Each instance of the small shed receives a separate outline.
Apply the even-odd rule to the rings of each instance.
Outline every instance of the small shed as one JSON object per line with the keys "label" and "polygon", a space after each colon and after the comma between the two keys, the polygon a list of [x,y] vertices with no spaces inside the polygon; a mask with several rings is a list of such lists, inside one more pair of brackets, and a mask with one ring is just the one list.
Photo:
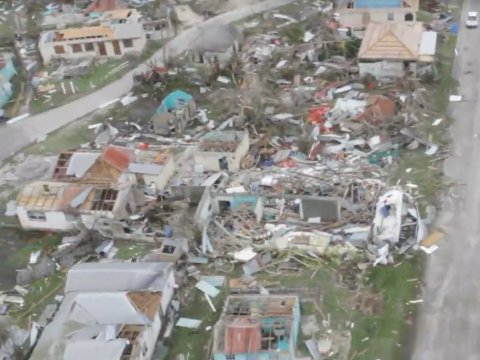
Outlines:
{"label": "small shed", "polygon": [[192,95],[181,90],[175,90],[165,97],[152,118],[152,123],[155,134],[166,135],[170,135],[173,133],[178,134],[182,133],[187,125],[193,118],[195,114],[196,105]]}

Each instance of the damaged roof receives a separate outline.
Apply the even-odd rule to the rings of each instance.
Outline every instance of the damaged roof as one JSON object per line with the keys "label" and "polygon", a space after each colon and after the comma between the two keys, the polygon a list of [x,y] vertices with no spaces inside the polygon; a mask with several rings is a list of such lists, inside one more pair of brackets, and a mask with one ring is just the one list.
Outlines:
{"label": "damaged roof", "polygon": [[102,156],[102,160],[116,169],[122,172],[126,170],[131,162],[134,158],[134,149],[112,145],[108,145],[103,152]]}
{"label": "damaged roof", "polygon": [[175,90],[167,95],[163,100],[161,104],[157,109],[157,113],[163,113],[178,109],[179,108],[186,107],[191,100],[193,99],[192,95],[184,91],[180,90]]}
{"label": "damaged roof", "polygon": [[190,43],[189,48],[192,50],[199,52],[222,52],[227,50],[233,46],[237,42],[239,43],[243,41],[243,35],[237,28],[237,27],[231,24],[214,24],[214,25],[202,27],[198,36]]}
{"label": "damaged roof", "polygon": [[399,23],[387,22],[379,23],[371,22],[368,26],[359,51],[358,59],[407,60],[418,60],[421,41],[423,30],[423,24],[419,22],[411,23]]}
{"label": "damaged roof", "polygon": [[[46,359],[57,360],[97,359],[112,360],[120,359],[128,343],[129,339],[122,334],[122,330],[125,325],[134,325],[143,329],[151,325],[151,321],[143,309],[140,309],[128,292],[74,293],[67,293],[54,318],[45,328],[30,358],[32,360],[42,360]],[[156,310],[160,310],[159,294],[146,292],[145,296],[155,304]]]}
{"label": "damaged roof", "polygon": [[[149,328],[162,307],[162,292],[174,265],[163,263],[140,263],[124,262],[122,263],[81,263],[74,266],[68,272],[65,290],[66,295],[52,321],[44,329],[30,359],[35,360],[70,360],[91,359],[114,360],[121,359],[128,344],[136,341],[130,337],[132,329],[139,333],[139,338],[143,337],[142,332]],[[146,346],[154,346],[155,339],[151,338]]]}
{"label": "damaged roof", "polygon": [[69,270],[68,276],[65,287],[65,292],[84,292],[107,291],[124,291],[128,290],[133,291],[147,290],[152,291],[158,291],[162,290],[167,277],[173,268],[173,264],[160,262],[150,263],[145,262],[139,263],[123,262],[121,263],[81,263],[74,266]]}

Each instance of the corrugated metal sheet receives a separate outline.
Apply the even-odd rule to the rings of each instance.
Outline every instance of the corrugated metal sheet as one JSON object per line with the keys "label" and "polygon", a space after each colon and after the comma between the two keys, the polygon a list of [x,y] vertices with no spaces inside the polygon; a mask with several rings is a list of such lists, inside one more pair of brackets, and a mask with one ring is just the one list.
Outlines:
{"label": "corrugated metal sheet", "polygon": [[95,162],[101,154],[95,153],[74,153],[70,159],[66,172],[66,175],[74,176],[78,178],[82,178]]}
{"label": "corrugated metal sheet", "polygon": [[262,334],[260,324],[253,324],[250,319],[243,317],[235,320],[231,325],[227,326],[225,333],[225,353],[229,354],[250,353],[258,353],[261,349],[261,338]]}
{"label": "corrugated metal sheet", "polygon": [[133,149],[129,149],[127,148],[110,145],[105,150],[103,153],[102,158],[106,163],[112,166],[118,170],[123,172],[127,169],[129,165],[131,160],[133,159],[134,151]]}
{"label": "corrugated metal sheet", "polygon": [[158,175],[162,173],[163,168],[161,165],[153,164],[149,164],[131,163],[128,168],[128,171],[135,173],[150,175]]}
{"label": "corrugated metal sheet", "polygon": [[419,53],[421,55],[435,55],[436,49],[437,37],[437,33],[433,31],[422,32]]}

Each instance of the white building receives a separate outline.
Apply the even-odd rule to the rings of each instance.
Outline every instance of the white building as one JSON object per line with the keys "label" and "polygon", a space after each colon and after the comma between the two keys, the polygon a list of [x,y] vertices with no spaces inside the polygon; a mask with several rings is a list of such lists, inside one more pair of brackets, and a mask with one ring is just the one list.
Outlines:
{"label": "white building", "polygon": [[80,221],[88,227],[92,226],[98,218],[117,220],[125,219],[135,211],[137,207],[144,204],[143,192],[124,184],[124,187],[115,187],[96,186],[89,184],[76,184],[56,182],[39,181],[29,184],[21,190],[17,197],[17,215],[22,228],[26,230],[67,231],[76,229]]}
{"label": "white building", "polygon": [[141,15],[134,9],[122,9],[105,12],[99,25],[76,28],[69,28],[62,30],[48,31],[40,34],[39,46],[39,50],[45,64],[47,64],[53,59],[77,59],[89,57],[102,58],[119,58],[129,53],[139,54],[143,51],[146,44],[146,35],[141,22]]}
{"label": "white building", "polygon": [[170,303],[176,287],[172,265],[164,263],[124,263],[86,263],[75,265],[68,273],[64,298],[52,321],[45,327],[31,356],[30,360],[77,360],[82,359],[97,360],[151,360],[160,332],[166,328]]}
{"label": "white building", "polygon": [[241,160],[248,154],[249,148],[249,136],[248,132],[232,131],[212,131],[203,136],[197,150],[194,154],[195,164],[202,166],[204,171],[226,171],[235,172],[240,170]]}
{"label": "white building", "polygon": [[416,75],[419,67],[433,63],[435,59],[437,35],[437,33],[432,31],[425,31],[421,22],[401,23],[377,23],[371,22],[368,26],[358,54],[358,59],[359,71],[362,76],[369,74],[379,78],[394,78],[412,75]]}

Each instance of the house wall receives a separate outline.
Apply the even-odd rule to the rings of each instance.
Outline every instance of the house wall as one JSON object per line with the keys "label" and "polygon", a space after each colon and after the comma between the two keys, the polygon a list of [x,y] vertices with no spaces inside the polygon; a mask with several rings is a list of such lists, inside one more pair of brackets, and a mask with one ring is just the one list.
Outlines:
{"label": "house wall", "polygon": [[159,175],[148,175],[144,174],[143,177],[146,184],[155,183],[157,190],[163,190],[166,186],[168,182],[175,172],[176,170],[176,165],[173,158],[169,158],[167,162],[163,165],[163,169]]}
{"label": "house wall", "polygon": [[175,280],[175,274],[173,270],[169,273],[167,280],[165,282],[164,288],[162,289],[162,293],[161,304],[162,314],[166,314],[170,303],[174,293],[176,285]]}
{"label": "house wall", "polygon": [[[47,33],[45,33],[40,36],[39,49],[41,55],[44,63],[47,64],[53,59],[57,58],[68,59],[72,60],[90,57],[101,58],[120,58],[126,54],[131,53],[136,54],[140,54],[143,50],[146,44],[146,39],[145,34],[139,38],[131,39],[134,46],[127,48],[124,45],[123,40],[119,40],[120,50],[120,55],[115,54],[112,40],[107,40],[99,41],[99,39],[86,39],[57,42],[46,42],[45,37]],[[82,44],[82,52],[74,53],[72,47],[73,44]],[[57,54],[55,51],[55,46],[64,46],[64,54]],[[99,45],[102,41],[105,45],[106,55],[101,55]],[[86,51],[85,46],[86,43],[93,43],[95,48],[91,51]]]}
{"label": "house wall", "polygon": [[[369,22],[405,22],[405,16],[410,13],[413,17],[413,21],[416,21],[416,12],[411,9],[406,9],[402,8],[398,9],[350,9],[345,8],[340,11],[340,24],[345,27],[350,27],[354,29],[361,29],[366,27]],[[391,17],[392,20],[389,19],[389,13]]]}
{"label": "house wall", "polygon": [[139,341],[139,353],[137,359],[142,360],[148,360],[152,358],[155,347],[161,328],[162,324],[160,314],[157,313],[151,325],[145,328]]}
{"label": "house wall", "polygon": [[[405,73],[404,61],[396,61],[382,60],[377,62],[363,62],[359,61],[359,72],[361,77],[368,74],[375,76],[376,78],[399,77],[404,77]],[[415,62],[411,62],[408,67],[408,71],[416,75],[417,66]]]}
{"label": "house wall", "polygon": [[68,231],[76,229],[76,225],[79,218],[75,216],[68,220],[66,216],[63,212],[59,211],[45,211],[46,220],[31,220],[27,213],[28,209],[20,206],[17,209],[17,214],[19,221],[21,225],[24,230],[37,230],[60,231]]}
{"label": "house wall", "polygon": [[199,151],[195,152],[194,157],[195,163],[203,165],[204,170],[211,171],[221,171],[219,161],[222,157],[226,157],[228,165],[228,171],[233,172],[240,170],[240,165],[243,158],[248,154],[249,146],[249,138],[247,133],[239,144],[237,148],[234,153],[220,152],[211,152]]}
{"label": "house wall", "polygon": [[192,99],[185,108],[184,111],[179,111],[176,116],[169,112],[155,113],[152,118],[152,122],[155,134],[165,135],[169,135],[171,134],[169,121],[170,122],[175,119],[175,129],[176,133],[181,134],[184,130],[187,125],[194,116],[196,109],[196,102]]}
{"label": "house wall", "polygon": [[[118,192],[117,199],[110,216],[108,213],[106,217],[110,217],[116,220],[120,220],[124,219],[130,215],[135,211],[137,206],[143,204],[144,200],[143,191],[139,189],[134,187],[134,188],[123,189]],[[105,213],[101,211],[99,215],[103,215]]]}
{"label": "house wall", "polygon": [[195,214],[194,219],[196,225],[201,228],[206,225],[207,222],[215,210],[213,202],[213,197],[211,196],[209,188],[205,188],[205,190],[200,201]]}

